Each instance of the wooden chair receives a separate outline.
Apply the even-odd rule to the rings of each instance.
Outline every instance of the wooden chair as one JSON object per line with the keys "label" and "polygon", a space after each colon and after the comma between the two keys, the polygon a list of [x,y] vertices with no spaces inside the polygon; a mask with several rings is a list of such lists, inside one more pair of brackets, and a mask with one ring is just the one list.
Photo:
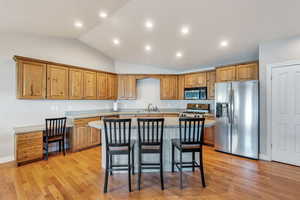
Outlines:
{"label": "wooden chair", "polygon": [[[105,174],[104,193],[108,192],[107,191],[108,183],[108,174],[113,175],[112,172],[115,171],[124,171],[124,170],[128,171],[128,182],[129,192],[131,192],[131,169],[134,175],[134,147],[135,141],[131,139],[131,119],[114,119],[108,118],[110,119],[103,119],[104,123],[105,138],[106,146],[106,165]],[[113,156],[117,155],[128,155],[128,164],[113,164]],[[132,153],[132,158],[130,157]]]}
{"label": "wooden chair", "polygon": [[[203,165],[203,157],[202,153],[204,132],[204,128],[205,118],[179,118],[179,139],[172,139],[172,172],[174,172],[174,167],[176,166],[180,173],[180,185],[181,189],[183,188],[182,177],[182,172],[183,168],[192,168],[193,172],[197,166],[200,170],[201,174],[202,186],[205,187],[205,181]],[[182,162],[182,153],[192,153],[192,162]],[[179,162],[175,162],[175,147],[180,152],[180,158]],[[195,153],[199,151],[199,159],[200,163],[198,164],[195,160]]]}
{"label": "wooden chair", "polygon": [[[138,118],[138,146],[139,150],[138,169],[138,188],[140,191],[141,185],[141,175],[142,169],[160,169],[161,189],[164,190],[163,169],[163,136],[164,122],[164,118]],[[159,163],[155,163],[145,162],[142,161],[142,154],[159,154],[160,158],[160,159]]]}
{"label": "wooden chair", "polygon": [[65,144],[66,132],[66,117],[62,117],[64,118],[50,118],[45,120],[46,122],[46,128],[43,140],[44,142],[44,148],[46,152],[46,160],[48,160],[49,148],[49,143],[54,143],[58,142],[59,144],[59,151],[60,153],[62,149],[65,156],[66,152]]}

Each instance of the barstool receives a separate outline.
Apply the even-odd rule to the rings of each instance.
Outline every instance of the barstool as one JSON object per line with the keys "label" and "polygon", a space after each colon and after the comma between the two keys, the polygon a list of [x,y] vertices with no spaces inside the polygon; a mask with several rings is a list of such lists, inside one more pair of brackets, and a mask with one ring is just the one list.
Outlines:
{"label": "barstool", "polygon": [[[179,139],[172,139],[172,172],[174,172],[174,166],[176,166],[180,173],[180,185],[181,189],[183,188],[182,177],[182,168],[190,168],[194,171],[196,166],[200,169],[201,173],[202,186],[205,187],[205,181],[203,165],[203,158],[202,151],[204,131],[204,126],[205,118],[179,118]],[[182,153],[192,153],[192,162],[182,162]],[[175,162],[175,148],[179,150],[180,158],[179,162]],[[199,152],[199,157],[200,165],[195,160],[195,152]]]}
{"label": "barstool", "polygon": [[[138,169],[138,188],[140,191],[141,187],[141,177],[142,169],[160,169],[161,189],[164,190],[163,169],[163,136],[164,122],[164,118],[138,118],[138,146],[139,150]],[[159,163],[155,163],[145,162],[142,161],[142,154],[159,154],[160,159]]]}
{"label": "barstool", "polygon": [[46,160],[48,160],[49,148],[49,143],[53,143],[58,142],[59,144],[59,151],[61,152],[62,149],[64,156],[66,153],[65,143],[66,133],[66,117],[62,117],[64,118],[49,118],[45,120],[46,122],[46,126],[45,133],[43,139],[44,144],[44,148],[46,152]]}
{"label": "barstool", "polygon": [[[112,175],[112,171],[128,171],[128,184],[129,192],[131,192],[131,169],[134,175],[134,145],[135,141],[131,139],[131,119],[103,119],[104,123],[105,136],[106,148],[106,165],[105,174],[104,193],[108,192],[107,191],[108,181],[108,174]],[[113,156],[117,155],[128,155],[128,164],[113,164]],[[132,158],[130,157],[132,152]]]}

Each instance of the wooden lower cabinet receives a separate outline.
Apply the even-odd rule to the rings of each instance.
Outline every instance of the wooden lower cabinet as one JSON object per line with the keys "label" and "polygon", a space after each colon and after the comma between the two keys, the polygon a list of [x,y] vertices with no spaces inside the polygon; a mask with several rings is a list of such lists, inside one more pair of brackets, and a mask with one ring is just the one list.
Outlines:
{"label": "wooden lower cabinet", "polygon": [[94,121],[100,120],[100,118],[98,117],[90,117],[92,118],[87,118],[75,120],[74,121],[73,133],[71,135],[71,148],[72,152],[77,151],[100,144],[101,142],[101,138],[100,131],[97,129],[89,127],[88,124],[89,122]]}
{"label": "wooden lower cabinet", "polygon": [[43,158],[43,134],[42,130],[37,132],[32,132],[20,134],[17,134],[15,137],[16,150],[15,155],[16,161],[18,165],[19,165],[26,162],[32,161]]}
{"label": "wooden lower cabinet", "polygon": [[214,135],[215,130],[214,126],[206,128],[205,127],[204,134],[204,143],[208,145],[214,146],[214,137],[215,133]]}

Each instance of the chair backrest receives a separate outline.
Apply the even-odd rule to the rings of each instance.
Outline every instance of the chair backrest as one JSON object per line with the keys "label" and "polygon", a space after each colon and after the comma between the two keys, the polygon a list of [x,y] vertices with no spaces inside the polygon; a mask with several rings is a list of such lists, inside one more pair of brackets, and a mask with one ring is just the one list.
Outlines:
{"label": "chair backrest", "polygon": [[53,137],[64,136],[66,132],[66,117],[61,117],[63,118],[49,118],[45,120],[46,122],[46,127],[45,136],[48,137]]}
{"label": "chair backrest", "polygon": [[179,118],[179,128],[180,140],[181,144],[200,144],[200,146],[203,142],[204,132],[204,128],[205,118],[200,118],[182,117],[184,118]]}
{"label": "chair backrest", "polygon": [[138,137],[139,145],[161,145],[162,143],[163,138],[164,122],[164,118],[139,118],[137,119],[138,123]]}
{"label": "chair backrest", "polygon": [[106,146],[107,148],[115,146],[130,146],[131,134],[131,119],[119,119],[105,118],[104,120],[103,118],[105,135]]}

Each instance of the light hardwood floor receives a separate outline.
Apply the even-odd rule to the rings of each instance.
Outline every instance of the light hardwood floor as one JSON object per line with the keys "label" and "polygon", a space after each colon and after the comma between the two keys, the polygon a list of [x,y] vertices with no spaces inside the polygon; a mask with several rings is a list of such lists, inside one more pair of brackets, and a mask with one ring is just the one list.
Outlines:
{"label": "light hardwood floor", "polygon": [[212,148],[206,147],[204,154],[205,171],[207,187],[202,189],[200,181],[199,171],[193,172],[186,172],[184,175],[184,189],[180,191],[179,186],[178,173],[165,173],[165,190],[161,192],[160,187],[159,173],[150,173],[142,175],[142,191],[136,191],[136,184],[137,174],[132,178],[134,191],[130,194],[127,190],[127,174],[117,174],[109,178],[109,191],[106,195],[102,193],[104,173],[100,166],[100,147],[91,149],[66,155],[65,157],[61,155],[50,156],[48,161],[41,161],[17,167],[13,163],[0,165],[0,199],[6,200],[23,199],[81,199],[85,200],[96,199],[118,199],[122,200],[127,199],[141,199],[150,200],[154,199],[158,200],[163,199],[177,200],[182,199],[190,200],[197,199],[214,200],[229,199],[233,200],[240,199],[256,199],[279,200],[300,199],[300,167],[291,166],[273,162],[255,161],[215,152]]}

